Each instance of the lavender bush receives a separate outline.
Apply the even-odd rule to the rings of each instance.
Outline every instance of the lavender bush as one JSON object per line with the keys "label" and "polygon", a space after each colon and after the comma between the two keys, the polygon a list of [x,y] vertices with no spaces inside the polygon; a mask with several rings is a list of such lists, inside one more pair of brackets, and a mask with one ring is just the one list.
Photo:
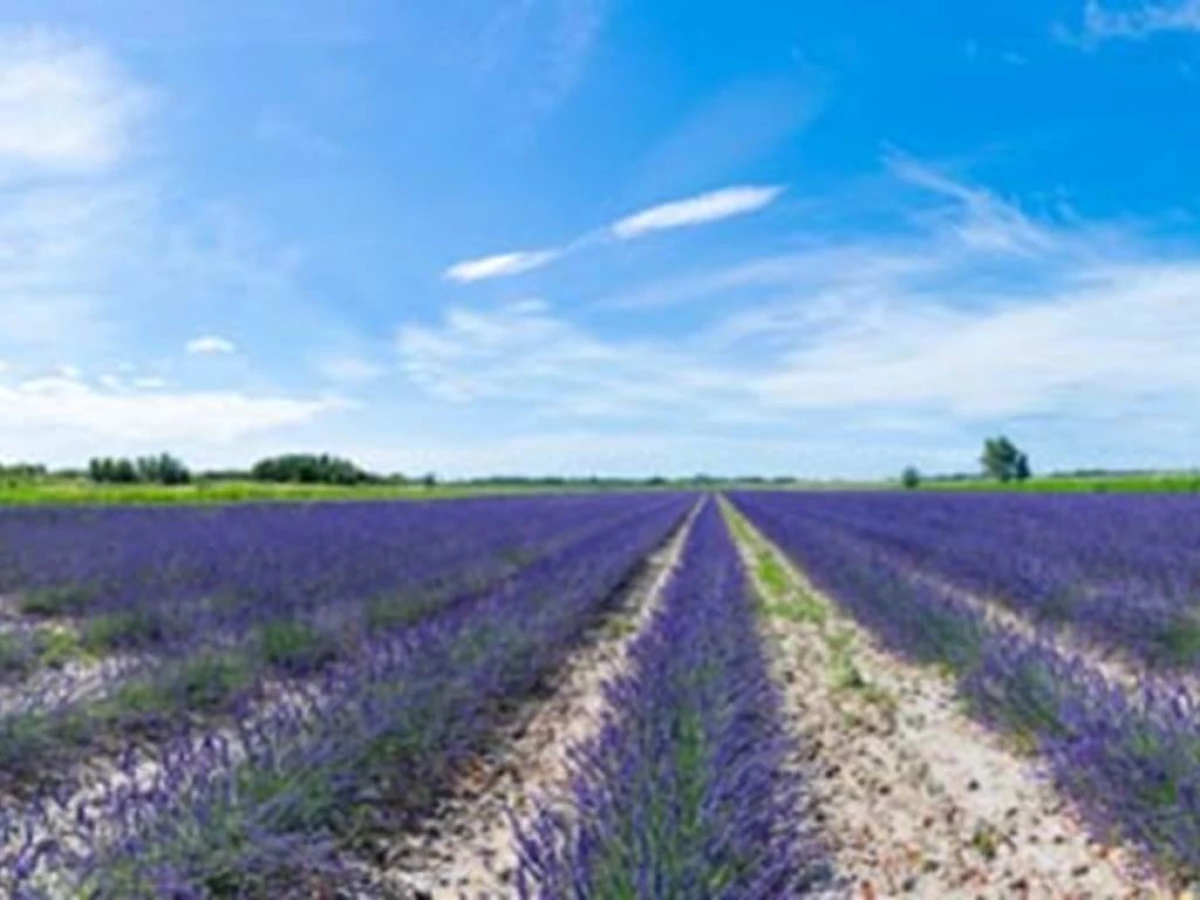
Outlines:
{"label": "lavender bush", "polygon": [[240,633],[263,619],[283,613],[308,614],[326,607],[332,597],[339,603],[442,589],[452,593],[512,570],[603,521],[636,513],[639,505],[656,499],[592,495],[491,498],[405,503],[252,504],[212,508],[0,509],[0,594],[13,596],[11,605],[28,617],[126,617],[130,642],[168,649],[174,641],[192,641],[197,633]]}
{"label": "lavender bush", "polygon": [[568,811],[547,807],[521,837],[517,888],[523,898],[770,898],[796,896],[821,881],[823,869],[798,815],[801,786],[784,765],[788,742],[780,726],[780,701],[771,683],[754,624],[754,609],[736,551],[713,502],[699,514],[685,549],[681,569],[667,587],[661,608],[630,649],[630,670],[605,686],[610,711],[598,736],[572,752],[572,794]]}
{"label": "lavender bush", "polygon": [[[280,679],[311,677],[340,657],[353,657],[365,643],[407,627],[445,605],[478,593],[550,552],[606,530],[618,529],[673,500],[658,494],[443,501],[427,504],[331,504],[314,508],[280,505],[222,510],[19,510],[0,518],[0,531],[14,519],[33,525],[5,547],[10,557],[47,566],[39,577],[61,595],[79,596],[88,584],[90,610],[80,626],[82,646],[143,654],[127,662],[101,695],[73,701],[59,679],[53,693],[32,689],[0,717],[0,791],[24,793],[66,789],[73,764],[107,748],[115,754],[123,742],[162,738],[200,718],[235,713],[259,702]],[[100,551],[109,539],[132,541],[119,560],[90,561],[91,580],[75,582],[77,544]],[[7,654],[23,678],[37,659],[31,648],[46,630],[11,629]],[[68,540],[48,525],[61,526]],[[160,558],[165,572],[153,573]]]}
{"label": "lavender bush", "polygon": [[1200,502],[1195,497],[1174,495],[1107,495],[906,494],[857,492],[791,495],[794,508],[810,518],[894,556],[900,562],[1000,602],[1042,624],[1068,623],[1082,636],[1104,650],[1116,650],[1155,668],[1200,667]]}

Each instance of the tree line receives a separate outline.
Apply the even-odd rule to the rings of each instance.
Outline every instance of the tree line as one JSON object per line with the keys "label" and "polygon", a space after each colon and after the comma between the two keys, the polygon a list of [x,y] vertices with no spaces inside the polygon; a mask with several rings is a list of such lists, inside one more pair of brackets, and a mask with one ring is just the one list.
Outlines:
{"label": "tree line", "polygon": [[266,458],[257,462],[248,470],[209,471],[194,475],[183,461],[167,453],[156,456],[136,458],[94,458],[89,461],[86,474],[91,481],[98,483],[181,485],[197,480],[246,480],[275,483],[348,485],[402,483],[408,480],[400,475],[382,476],[366,471],[350,460],[328,454],[295,453]]}

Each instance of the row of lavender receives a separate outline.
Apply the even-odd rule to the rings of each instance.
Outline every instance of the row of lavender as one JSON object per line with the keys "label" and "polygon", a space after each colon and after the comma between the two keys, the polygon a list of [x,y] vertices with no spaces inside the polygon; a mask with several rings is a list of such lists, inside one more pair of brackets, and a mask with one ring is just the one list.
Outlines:
{"label": "row of lavender", "polygon": [[[417,503],[266,504],[205,508],[12,509],[0,512],[0,595],[15,595],[14,611],[29,617],[62,615],[87,618],[109,614],[141,616],[143,628],[129,632],[129,646],[149,643],[163,650],[174,641],[191,641],[199,630],[207,634],[242,633],[265,617],[283,612],[306,616],[326,608],[333,597],[340,603],[443,588],[454,590],[495,576],[570,538],[595,522],[636,512],[638,503],[653,503],[653,497],[584,496],[485,498]],[[9,625],[19,622],[10,612]]]}
{"label": "row of lavender", "polygon": [[754,609],[737,553],[714,502],[708,502],[697,518],[682,557],[682,567],[665,591],[661,607],[631,646],[629,669],[606,685],[608,713],[600,731],[589,743],[574,749],[572,791],[566,810],[548,804],[521,838],[518,888],[522,897],[704,897],[708,898],[787,897],[804,894],[826,877],[820,859],[799,818],[801,784],[785,764],[788,741],[781,728],[779,699],[770,679],[755,628]]}
{"label": "row of lavender", "polygon": [[738,508],[769,538],[799,563],[811,579],[893,651],[909,659],[946,665],[956,674],[962,695],[982,720],[1019,737],[1042,756],[1061,788],[1079,803],[1097,837],[1127,839],[1171,871],[1193,878],[1200,874],[1200,720],[1195,699],[1181,683],[1154,680],[1135,696],[1105,678],[1083,660],[1065,654],[1048,632],[1031,638],[991,622],[955,592],[915,572],[892,550],[852,536],[812,508],[828,509],[837,499],[745,492],[731,497]]}
{"label": "row of lavender", "polygon": [[[82,525],[61,512],[13,513],[13,518],[38,522],[61,520],[65,531],[86,545],[101,546],[109,534],[136,542],[141,534],[156,534],[155,543],[126,551],[127,569],[92,563],[92,573],[104,584],[153,569],[156,554],[176,576],[159,582],[164,593],[119,591],[128,606],[116,609],[107,594],[96,593],[96,606],[75,619],[86,637],[99,633],[142,637],[139,656],[104,671],[105,683],[96,684],[96,667],[79,667],[74,675],[25,682],[20,698],[0,712],[0,792],[26,797],[68,791],[77,780],[76,766],[97,755],[116,756],[136,745],[185,732],[196,722],[249,714],[285,686],[291,689],[340,661],[356,658],[363,648],[451,604],[464,602],[547,555],[602,533],[614,533],[679,500],[658,495],[471,500],[424,504],[344,504],[234,508],[219,512],[170,510],[108,510],[82,513]],[[50,547],[69,555],[60,539],[34,527],[21,539],[11,534],[8,556],[53,563]],[[179,633],[164,638],[139,626],[165,616],[180,623]],[[237,607],[221,606],[222,618],[204,598],[214,593],[242,598]],[[329,538],[340,534],[339,523],[356,542],[337,537],[337,555],[323,556]],[[69,565],[42,578],[49,583],[79,570]],[[84,696],[69,689],[71,678],[92,686]],[[229,548],[234,560],[222,561],[216,549]],[[250,559],[271,560],[260,570],[249,564]],[[323,568],[308,567],[309,559],[322,559]],[[207,535],[208,543],[193,543],[198,534]],[[177,524],[176,542],[165,539]]]}
{"label": "row of lavender", "polygon": [[9,817],[7,843],[0,843],[0,880],[16,897],[138,897],[293,896],[356,880],[363,852],[381,835],[393,834],[428,807],[444,777],[480,746],[500,713],[553,668],[651,548],[679,524],[691,499],[661,496],[626,499],[625,513],[607,526],[552,550],[489,589],[473,591],[360,647],[356,656],[330,664],[308,692],[288,694],[267,708],[236,714],[229,725],[182,731],[139,751],[130,748],[116,759],[120,777],[102,791],[40,797]]}
{"label": "row of lavender", "polygon": [[1200,504],[1192,497],[1169,495],[1012,495],[994,494],[936,495],[863,492],[807,495],[794,499],[807,516],[892,552],[899,560],[1002,603],[1037,622],[1052,625],[1064,622],[1101,649],[1118,651],[1152,667],[1200,667]]}

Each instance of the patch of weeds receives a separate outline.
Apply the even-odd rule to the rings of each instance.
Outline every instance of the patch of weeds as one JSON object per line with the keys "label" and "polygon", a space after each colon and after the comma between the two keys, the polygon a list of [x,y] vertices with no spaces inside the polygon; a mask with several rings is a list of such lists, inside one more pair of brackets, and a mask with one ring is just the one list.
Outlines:
{"label": "patch of weeds", "polygon": [[13,632],[0,633],[0,679],[25,677],[37,668],[38,663],[35,646],[32,641],[23,635]]}
{"label": "patch of weeds", "polygon": [[613,616],[605,621],[603,628],[604,636],[608,639],[620,639],[631,635],[635,633],[637,629],[636,623],[630,617],[622,616]]}
{"label": "patch of weeds", "polygon": [[279,620],[268,623],[261,628],[257,637],[257,651],[265,663],[272,668],[292,676],[302,676],[318,671],[336,660],[339,655],[338,644],[334,638],[311,624],[293,620]]}
{"label": "patch of weeds", "polygon": [[250,687],[254,682],[256,672],[246,657],[234,652],[204,651],[181,665],[170,680],[172,691],[182,697],[186,709],[209,712],[225,707],[238,694]]}
{"label": "patch of weeds", "polygon": [[1188,667],[1200,662],[1200,614],[1189,610],[1174,621],[1165,625],[1156,633],[1151,636],[1151,661],[1154,665],[1170,667]]}
{"label": "patch of weeds", "polygon": [[140,730],[148,730],[158,723],[168,720],[179,711],[179,703],[167,685],[153,680],[136,680],[122,685],[114,694],[94,707],[93,716],[98,725],[118,725],[126,727],[138,726]]}
{"label": "patch of weeds", "polygon": [[813,595],[795,588],[785,566],[741,516],[726,508],[726,521],[738,542],[753,551],[755,579],[763,596],[760,606],[760,613],[796,622],[824,625],[829,615],[826,605]]}
{"label": "patch of weeds", "polygon": [[787,574],[780,562],[772,553],[764,549],[757,548],[755,552],[755,561],[757,575],[761,583],[771,595],[777,598],[787,595],[790,584]]}
{"label": "patch of weeds", "polygon": [[60,769],[60,761],[71,758],[73,751],[91,745],[92,733],[84,716],[77,710],[55,711],[34,710],[0,717],[0,786],[21,795]]}
{"label": "patch of weeds", "polygon": [[801,593],[781,602],[771,603],[764,606],[763,611],[767,614],[795,622],[814,624],[821,627],[827,622],[829,613],[825,605],[810,595]]}
{"label": "patch of weeds", "polygon": [[867,682],[862,685],[862,696],[870,703],[890,713],[895,713],[898,709],[898,702],[895,696],[885,689],[872,683]]}
{"label": "patch of weeds", "polygon": [[35,651],[40,664],[48,668],[61,669],[70,662],[85,657],[86,652],[77,633],[67,628],[48,628],[37,631],[34,640]]}
{"label": "patch of weeds", "polygon": [[851,652],[851,644],[853,640],[853,633],[849,631],[840,631],[827,636],[827,644],[831,653],[830,668],[830,678],[835,689],[844,690],[857,690],[866,688],[868,684],[854,662]]}
{"label": "patch of weeds", "polygon": [[109,653],[120,650],[141,649],[165,643],[179,636],[182,629],[180,624],[161,611],[146,609],[135,609],[97,615],[88,620],[81,630],[80,643],[85,650],[99,654]]}
{"label": "patch of weeds", "polygon": [[999,850],[1000,836],[998,830],[993,826],[987,823],[982,823],[975,828],[971,838],[972,847],[979,852],[984,859],[990,862],[996,858]]}
{"label": "patch of weeds", "polygon": [[60,617],[75,616],[84,613],[94,600],[94,593],[81,585],[71,585],[32,590],[22,596],[18,602],[18,609],[23,614],[36,617]]}
{"label": "patch of weeds", "polygon": [[96,717],[99,721],[151,730],[160,724],[181,719],[191,712],[212,713],[228,707],[236,696],[254,683],[254,669],[243,656],[230,652],[202,651],[195,656],[151,678],[140,679],[122,685],[114,695],[96,708]]}
{"label": "patch of weeds", "polygon": [[57,742],[50,717],[38,712],[26,712],[0,717],[0,784],[10,779],[20,782],[37,771],[46,755],[54,751]]}

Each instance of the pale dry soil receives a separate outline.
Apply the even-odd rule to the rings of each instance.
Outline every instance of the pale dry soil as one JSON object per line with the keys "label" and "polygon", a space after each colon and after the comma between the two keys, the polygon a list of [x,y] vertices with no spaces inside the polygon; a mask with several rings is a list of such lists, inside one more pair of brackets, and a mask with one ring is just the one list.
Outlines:
{"label": "pale dry soil", "polygon": [[[1021,755],[1002,738],[965,715],[949,678],[937,671],[904,663],[880,648],[868,634],[812,588],[789,560],[742,523],[739,544],[765,605],[762,625],[799,749],[793,761],[809,785],[839,881],[831,896],[850,898],[918,897],[933,898],[1151,898],[1181,896],[1135,872],[1131,854],[1092,841],[1075,813],[1040,772],[1036,760]],[[775,572],[768,585],[762,577],[764,555]]]}
{"label": "pale dry soil", "polygon": [[619,605],[567,661],[543,696],[529,701],[500,733],[487,753],[476,759],[435,814],[420,831],[391,841],[385,852],[391,860],[374,879],[383,896],[417,898],[487,898],[515,896],[516,838],[513,821],[528,822],[541,803],[567,808],[569,788],[568,749],[587,741],[597,732],[606,710],[603,685],[626,667],[628,647],[659,608],[663,591],[676,568],[698,506],[662,547],[648,557],[621,596]]}

